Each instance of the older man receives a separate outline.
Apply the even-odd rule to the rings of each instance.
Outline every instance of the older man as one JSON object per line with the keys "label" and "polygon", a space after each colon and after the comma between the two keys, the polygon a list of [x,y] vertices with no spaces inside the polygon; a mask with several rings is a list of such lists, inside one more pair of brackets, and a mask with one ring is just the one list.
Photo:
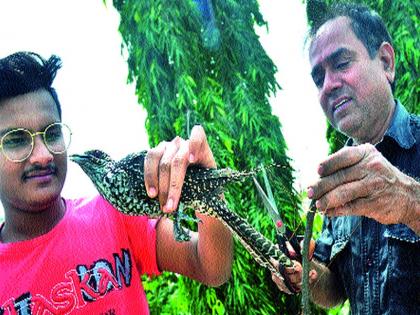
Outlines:
{"label": "older man", "polygon": [[[310,277],[312,300],[323,307],[332,307],[349,299],[353,314],[418,314],[420,307],[420,182],[420,118],[409,114],[393,95],[395,76],[395,57],[391,39],[385,26],[378,14],[363,6],[351,4],[333,6],[320,27],[313,28],[309,52],[312,76],[319,92],[319,101],[326,116],[332,125],[350,138],[346,147],[330,156],[319,165],[318,172],[321,178],[308,188],[308,197],[316,200],[316,207],[326,215],[321,236],[317,241]],[[292,282],[299,290],[302,273],[301,266],[297,261],[295,267],[288,270]],[[281,279],[273,277],[280,289],[287,291]]]}

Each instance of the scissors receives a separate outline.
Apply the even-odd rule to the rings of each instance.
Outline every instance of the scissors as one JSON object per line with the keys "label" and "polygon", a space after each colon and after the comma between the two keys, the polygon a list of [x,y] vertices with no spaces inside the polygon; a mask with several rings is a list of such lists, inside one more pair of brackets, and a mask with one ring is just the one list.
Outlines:
{"label": "scissors", "polygon": [[[272,191],[269,184],[265,169],[262,166],[262,171],[267,193],[263,189],[254,176],[253,179],[259,193],[266,209],[273,221],[276,228],[276,237],[279,248],[286,256],[293,260],[296,260],[302,263],[302,256],[298,237],[285,225],[276,205]],[[281,264],[279,266],[279,271],[283,278],[286,286],[291,293],[298,293],[290,281],[289,277],[285,270],[285,266]],[[287,243],[288,241],[293,251],[290,251]]]}

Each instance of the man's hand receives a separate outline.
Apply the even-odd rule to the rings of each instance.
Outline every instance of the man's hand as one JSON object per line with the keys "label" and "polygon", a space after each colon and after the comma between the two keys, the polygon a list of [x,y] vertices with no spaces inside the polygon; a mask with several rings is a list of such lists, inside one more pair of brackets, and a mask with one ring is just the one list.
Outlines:
{"label": "man's hand", "polygon": [[[231,234],[221,221],[215,218],[207,216],[196,211],[196,216],[200,221],[197,232],[189,231],[191,238],[188,242],[178,242],[174,240],[173,233],[174,228],[173,221],[164,217],[160,218],[156,228],[156,244],[157,262],[160,270],[178,273],[210,286],[218,286],[224,283],[229,277],[231,272],[233,249],[233,242]],[[177,137],[170,142],[162,142],[147,153],[144,166],[144,176],[146,188],[150,198],[158,197],[163,212],[174,212],[178,207],[182,188],[187,169],[190,164],[196,164],[209,168],[215,168],[216,164],[206,138],[204,130],[201,126],[194,126],[189,139],[185,140]]]}
{"label": "man's hand", "polygon": [[174,138],[171,142],[162,142],[157,146],[149,151],[146,156],[144,168],[144,177],[146,187],[149,197],[153,198],[158,196],[163,212],[173,212],[178,206],[182,188],[187,168],[191,164],[197,164],[209,168],[215,168],[216,164],[212,153],[209,147],[205,133],[201,126],[194,126],[189,139],[185,140],[179,137]]}
{"label": "man's hand", "polygon": [[416,184],[414,180],[401,172],[382,156],[373,145],[365,144],[354,147],[346,147],[328,157],[329,158],[320,164],[318,171],[320,179],[308,189],[308,196],[313,199],[318,199],[316,204],[318,209],[330,216],[353,215],[370,217],[383,224],[405,223],[408,217],[414,213],[415,204],[418,200],[413,189]]}
{"label": "man's hand", "polygon": [[[347,298],[346,294],[336,273],[335,274],[324,264],[315,259],[311,261],[311,269],[309,273],[310,295],[313,302],[325,308],[331,308],[343,303]],[[294,283],[294,287],[301,289],[301,285],[303,270],[299,262],[294,261],[294,268],[288,268],[287,272],[288,272],[290,280]],[[292,294],[286,287],[283,280],[273,274],[272,279],[276,284],[280,290],[288,294]]]}
{"label": "man's hand", "polygon": [[[302,275],[303,271],[301,263],[295,260],[292,260],[294,266],[285,268],[285,273],[288,278],[291,285],[296,292],[300,292],[302,284]],[[292,294],[285,284],[284,279],[279,277],[272,272],[272,279],[276,284],[280,290],[288,294]],[[311,262],[315,249],[315,241],[311,239],[310,243],[308,257]],[[314,270],[310,270],[309,274],[310,284],[317,280],[317,272]],[[286,245],[292,257],[296,255],[294,250],[288,241]],[[275,260],[271,260],[271,262],[275,268],[279,270],[279,262]],[[300,245],[302,248],[303,240]]]}

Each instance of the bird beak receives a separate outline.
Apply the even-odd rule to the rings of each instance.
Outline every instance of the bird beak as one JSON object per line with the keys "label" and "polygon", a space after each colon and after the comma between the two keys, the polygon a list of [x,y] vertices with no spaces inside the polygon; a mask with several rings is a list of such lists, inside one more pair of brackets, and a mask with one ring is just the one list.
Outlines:
{"label": "bird beak", "polygon": [[74,162],[78,163],[83,161],[87,159],[86,155],[77,154],[73,154],[69,156],[69,159]]}

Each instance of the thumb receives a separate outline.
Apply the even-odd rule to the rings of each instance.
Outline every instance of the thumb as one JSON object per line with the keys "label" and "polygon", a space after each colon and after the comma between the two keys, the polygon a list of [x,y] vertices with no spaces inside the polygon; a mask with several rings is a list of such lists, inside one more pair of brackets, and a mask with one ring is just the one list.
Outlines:
{"label": "thumb", "polygon": [[189,140],[189,149],[190,153],[189,160],[190,163],[196,163],[204,167],[212,168],[216,168],[216,164],[214,159],[213,154],[209,146],[206,135],[204,129],[201,125],[197,125],[192,128],[191,133]]}
{"label": "thumb", "polygon": [[[308,256],[308,260],[310,261],[312,260],[316,245],[316,242],[312,239],[311,238],[309,245]],[[300,243],[300,247],[303,248],[303,245],[304,241],[303,239]]]}

